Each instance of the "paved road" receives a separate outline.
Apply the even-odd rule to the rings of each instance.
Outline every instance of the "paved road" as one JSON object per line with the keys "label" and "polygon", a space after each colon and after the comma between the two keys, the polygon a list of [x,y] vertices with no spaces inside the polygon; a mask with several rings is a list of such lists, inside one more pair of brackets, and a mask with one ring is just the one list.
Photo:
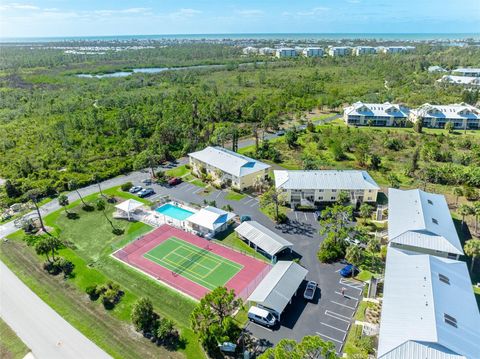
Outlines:
{"label": "paved road", "polygon": [[32,351],[37,359],[96,359],[111,358],[109,356],[73,327],[45,303],[8,269],[4,264],[0,262],[0,315],[3,319],[17,334]]}

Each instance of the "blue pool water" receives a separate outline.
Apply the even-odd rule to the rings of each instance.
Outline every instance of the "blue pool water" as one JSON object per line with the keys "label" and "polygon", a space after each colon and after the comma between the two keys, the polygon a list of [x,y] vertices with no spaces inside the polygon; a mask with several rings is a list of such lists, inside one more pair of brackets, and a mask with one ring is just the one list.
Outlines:
{"label": "blue pool water", "polygon": [[174,205],[169,203],[166,204],[161,206],[156,209],[157,212],[175,219],[182,221],[186,219],[191,216],[193,212],[187,210]]}

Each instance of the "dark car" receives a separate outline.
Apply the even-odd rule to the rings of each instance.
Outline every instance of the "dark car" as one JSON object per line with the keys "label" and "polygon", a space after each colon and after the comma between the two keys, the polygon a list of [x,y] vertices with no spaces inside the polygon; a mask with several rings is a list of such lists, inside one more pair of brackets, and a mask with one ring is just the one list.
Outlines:
{"label": "dark car", "polygon": [[352,277],[359,273],[359,271],[356,267],[351,264],[349,264],[343,268],[340,272],[340,275],[343,277]]}
{"label": "dark car", "polygon": [[171,179],[168,182],[169,185],[174,186],[179,184],[182,183],[182,179],[175,177]]}
{"label": "dark car", "polygon": [[285,135],[285,131],[281,130],[275,133],[277,134],[275,135],[280,136],[284,136]]}
{"label": "dark car", "polygon": [[251,217],[248,215],[242,215],[240,218],[240,222],[242,223],[246,221],[251,221]]}
{"label": "dark car", "polygon": [[137,195],[138,197],[143,198],[151,195],[155,193],[153,189],[151,188],[145,188],[138,192]]}

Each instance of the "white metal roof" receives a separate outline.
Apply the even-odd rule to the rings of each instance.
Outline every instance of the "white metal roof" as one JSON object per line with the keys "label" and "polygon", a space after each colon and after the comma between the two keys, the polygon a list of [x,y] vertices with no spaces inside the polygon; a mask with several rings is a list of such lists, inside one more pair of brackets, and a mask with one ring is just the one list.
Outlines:
{"label": "white metal roof", "polygon": [[446,70],[440,66],[436,65],[432,66],[429,66],[428,69],[429,72],[445,72],[448,70]]}
{"label": "white metal roof", "polygon": [[274,310],[278,313],[282,313],[284,309],[287,305],[308,273],[306,269],[294,262],[286,261],[278,261],[264,278],[250,296],[248,300],[262,305],[263,306]]}
{"label": "white metal roof", "polygon": [[200,151],[190,153],[189,156],[221,170],[222,171],[235,176],[240,177],[270,168],[270,166],[264,163],[221,147],[214,147],[210,146]]}
{"label": "white metal roof", "polygon": [[382,104],[376,103],[370,103],[356,102],[350,106],[345,108],[344,113],[348,115],[368,116],[383,117],[408,118],[409,113],[410,109],[404,106],[397,104],[392,104],[388,102]]}
{"label": "white metal roof", "polygon": [[480,86],[480,77],[464,76],[449,75],[445,75],[440,79],[436,81],[441,82],[445,82],[458,84],[465,85]]}
{"label": "white metal roof", "polygon": [[388,234],[390,242],[422,248],[463,255],[463,250],[446,201],[443,195],[429,193],[417,189],[404,191],[390,188],[388,193],[389,201],[388,209],[389,217]]}
{"label": "white metal roof", "polygon": [[[480,316],[473,292],[467,267],[464,262],[419,253],[403,251],[389,246],[387,259],[379,339],[378,358],[383,359],[403,358],[416,359],[459,359],[454,353],[469,359],[477,358],[480,351]],[[445,321],[445,313],[456,320],[457,326],[452,326]],[[448,280],[448,284],[439,279],[441,275]],[[417,344],[405,346],[410,340]],[[430,356],[422,355],[426,353],[435,353]],[[401,353],[411,353],[401,357]]]}
{"label": "white metal roof", "polygon": [[125,201],[124,201],[114,207],[122,211],[129,213],[135,210],[144,205],[143,203],[138,201],[134,199],[129,199]]}
{"label": "white metal roof", "polygon": [[291,189],[319,189],[358,190],[372,189],[377,190],[380,188],[366,171],[356,170],[293,170],[289,171],[285,170],[275,170],[274,173],[276,188]]}
{"label": "white metal roof", "polygon": [[428,118],[445,119],[468,119],[473,120],[480,119],[480,109],[465,103],[445,105],[432,105],[427,103],[416,109],[412,110],[412,114],[416,116]]}
{"label": "white metal roof", "polygon": [[187,218],[187,221],[208,229],[214,231],[221,226],[232,219],[235,215],[234,213],[225,211],[212,206],[208,206],[193,214]]}
{"label": "white metal roof", "polygon": [[480,68],[458,68],[452,71],[454,73],[474,73],[479,75],[480,77]]}
{"label": "white metal roof", "polygon": [[273,256],[284,249],[293,247],[293,244],[280,236],[266,227],[255,221],[243,221],[235,230],[236,233],[245,238],[256,245],[271,256]]}

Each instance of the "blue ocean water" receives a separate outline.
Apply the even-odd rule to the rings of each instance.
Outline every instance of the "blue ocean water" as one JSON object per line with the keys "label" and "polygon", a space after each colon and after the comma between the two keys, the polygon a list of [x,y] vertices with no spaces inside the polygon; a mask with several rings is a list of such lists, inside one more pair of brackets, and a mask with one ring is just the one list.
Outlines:
{"label": "blue ocean water", "polygon": [[224,39],[239,40],[245,39],[258,40],[362,40],[400,40],[409,41],[442,40],[452,40],[471,39],[480,40],[480,33],[237,33],[235,34],[190,34],[150,35],[126,35],[104,36],[86,36],[64,37],[40,37],[18,38],[0,38],[0,42],[48,42],[79,41],[83,40],[92,41],[117,41],[140,40],[203,40],[220,40]]}

